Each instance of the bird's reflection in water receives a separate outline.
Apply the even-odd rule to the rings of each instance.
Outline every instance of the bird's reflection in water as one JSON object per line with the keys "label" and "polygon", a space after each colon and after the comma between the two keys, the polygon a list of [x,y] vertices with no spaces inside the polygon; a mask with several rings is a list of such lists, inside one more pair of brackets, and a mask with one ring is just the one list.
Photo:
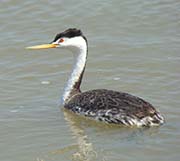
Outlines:
{"label": "bird's reflection in water", "polygon": [[[51,152],[51,154],[63,154],[73,152],[71,159],[74,161],[91,161],[100,160],[104,161],[108,160],[108,156],[103,154],[103,148],[105,149],[111,149],[117,142],[118,140],[119,144],[118,146],[121,146],[121,143],[125,143],[125,144],[130,142],[134,144],[143,144],[146,138],[158,133],[159,129],[154,127],[155,128],[148,128],[126,127],[121,127],[117,125],[107,124],[101,122],[101,123],[82,117],[71,112],[65,109],[63,109],[65,119],[67,122],[73,135],[77,141],[77,144],[75,144],[59,149],[55,151]],[[92,131],[88,133],[91,129],[95,135],[96,139],[94,142],[98,142],[93,147],[93,143],[88,139],[88,134],[90,135],[92,134]],[[101,147],[102,147],[102,149],[100,149],[96,148],[97,144]],[[91,138],[92,139],[93,135]]]}
{"label": "bird's reflection in water", "polygon": [[91,142],[89,142],[88,137],[85,133],[85,132],[81,123],[82,123],[81,119],[84,119],[76,116],[68,110],[64,109],[63,111],[64,111],[65,120],[67,121],[69,125],[74,137],[76,138],[78,146],[78,151],[74,153],[72,157],[74,161],[86,161],[95,160],[97,156],[96,152],[93,148],[93,146]]}

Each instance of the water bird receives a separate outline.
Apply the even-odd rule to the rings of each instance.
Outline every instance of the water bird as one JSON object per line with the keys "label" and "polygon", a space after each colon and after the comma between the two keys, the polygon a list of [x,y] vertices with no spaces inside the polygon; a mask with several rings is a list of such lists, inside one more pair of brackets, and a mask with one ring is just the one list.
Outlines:
{"label": "water bird", "polygon": [[75,54],[77,58],[76,62],[73,69],[64,91],[62,98],[62,105],[67,109],[77,114],[82,115],[89,118],[108,123],[123,125],[128,126],[135,126],[139,127],[148,126],[146,127],[154,126],[158,126],[164,123],[164,119],[160,112],[153,107],[152,105],[141,98],[134,96],[130,94],[118,91],[109,90],[105,89],[97,89],[81,92],[80,87],[85,69],[88,52],[88,45],[87,38],[83,34],[81,30],[74,28],[70,28],[56,35],[54,39],[51,43],[47,44],[32,46],[26,48],[31,49],[40,49],[59,48],[63,48],[71,50]]}

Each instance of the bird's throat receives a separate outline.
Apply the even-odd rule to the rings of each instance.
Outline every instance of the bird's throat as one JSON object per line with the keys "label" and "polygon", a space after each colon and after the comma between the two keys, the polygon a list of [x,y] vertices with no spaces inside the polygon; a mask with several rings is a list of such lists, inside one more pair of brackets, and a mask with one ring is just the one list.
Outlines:
{"label": "bird's throat", "polygon": [[69,78],[63,94],[61,103],[64,105],[72,96],[80,92],[80,87],[84,72],[86,64],[87,54],[87,45],[85,45],[81,47],[75,52],[78,52],[75,64],[74,65],[72,72]]}

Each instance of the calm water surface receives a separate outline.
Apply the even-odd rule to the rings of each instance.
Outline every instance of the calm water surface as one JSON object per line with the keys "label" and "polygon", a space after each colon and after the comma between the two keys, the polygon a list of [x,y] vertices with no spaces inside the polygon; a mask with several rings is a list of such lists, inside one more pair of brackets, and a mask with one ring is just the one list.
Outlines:
{"label": "calm water surface", "polygon": [[[118,161],[170,161],[178,161],[180,157],[180,64],[180,4],[179,0],[150,0],[152,1],[138,0],[130,1],[114,0],[110,1],[106,0],[81,0],[77,1],[69,0],[43,0],[37,1],[33,0],[29,1],[17,0],[0,0],[0,91],[0,161],[7,161]],[[82,90],[86,90],[96,88],[102,88],[113,89],[128,92],[144,98],[158,108],[165,116],[166,122],[163,126],[156,128],[145,129],[113,127],[93,122],[77,117],[58,107],[58,102],[63,90],[64,85],[70,72],[73,59],[72,54],[67,51],[57,49],[37,51],[28,51],[24,47],[52,41],[55,35],[69,27],[76,27],[82,29],[89,41],[89,54],[87,66],[82,86]]]}

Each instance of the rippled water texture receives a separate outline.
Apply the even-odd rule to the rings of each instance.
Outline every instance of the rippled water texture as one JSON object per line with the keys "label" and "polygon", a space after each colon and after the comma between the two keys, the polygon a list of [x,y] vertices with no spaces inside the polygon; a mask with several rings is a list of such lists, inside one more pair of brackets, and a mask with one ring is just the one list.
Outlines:
{"label": "rippled water texture", "polygon": [[[33,0],[29,1],[15,0],[0,0],[0,111],[0,161],[7,161],[96,161],[178,161],[180,157],[180,40],[180,4],[179,0],[153,0],[149,1],[141,0],[127,1],[117,0],[81,0],[77,1],[69,0],[41,0],[37,1]],[[64,85],[70,72],[73,60],[73,56],[69,51],[56,49],[37,51],[29,51],[24,47],[38,44],[51,42],[56,34],[70,27],[76,27],[82,29],[89,42],[89,53],[87,66],[82,86],[83,91],[96,88],[105,88],[128,92],[141,97],[150,102],[160,110],[164,115],[166,119],[166,123],[162,126],[157,128],[143,129],[113,127],[93,122],[77,117],[58,107],[58,102],[62,93]]]}

